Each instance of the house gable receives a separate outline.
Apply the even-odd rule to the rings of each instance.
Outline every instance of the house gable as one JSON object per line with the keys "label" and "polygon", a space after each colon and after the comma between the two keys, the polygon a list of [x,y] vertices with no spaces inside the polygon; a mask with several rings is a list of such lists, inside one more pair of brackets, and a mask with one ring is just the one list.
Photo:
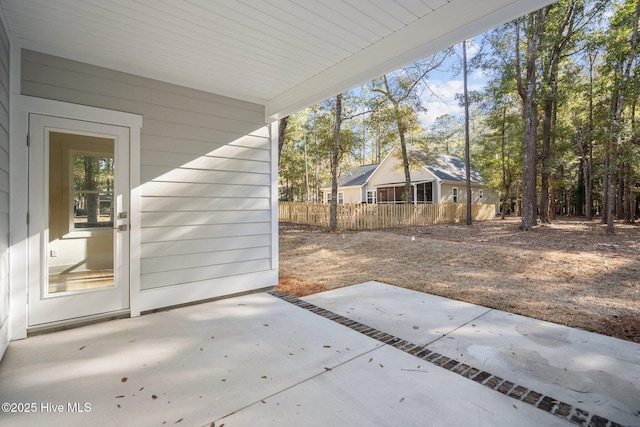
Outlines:
{"label": "house gable", "polygon": [[[410,171],[412,184],[419,190],[422,183],[433,182],[432,195],[434,202],[452,202],[454,198],[452,194],[453,188],[458,188],[459,193],[458,201],[462,202],[466,196],[466,178],[465,163],[461,160],[451,156],[436,154],[429,163],[419,167],[413,167]],[[404,171],[402,165],[402,161],[399,157],[399,150],[396,146],[381,163],[368,180],[362,193],[366,195],[366,191],[376,191],[381,188],[390,187],[403,187],[405,183]],[[478,171],[471,170],[472,186],[479,189],[484,187]],[[474,191],[474,203],[483,202],[479,198],[479,192]],[[398,190],[395,189],[395,200],[399,200]]]}
{"label": "house gable", "polygon": [[[405,180],[404,172],[401,161],[399,150],[396,146],[385,158],[376,172],[369,181],[367,187],[370,190],[383,185],[404,184]],[[410,171],[412,182],[416,182],[435,181],[438,177],[427,168],[419,168],[413,167]]]}

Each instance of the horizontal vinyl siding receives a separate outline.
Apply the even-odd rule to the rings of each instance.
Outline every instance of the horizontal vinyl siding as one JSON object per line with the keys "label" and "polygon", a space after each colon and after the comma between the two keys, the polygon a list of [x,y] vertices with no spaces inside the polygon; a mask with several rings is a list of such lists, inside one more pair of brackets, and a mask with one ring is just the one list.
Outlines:
{"label": "horizontal vinyl siding", "polygon": [[0,24],[0,359],[2,358],[8,339],[9,311],[9,245],[10,239],[9,224],[9,118],[9,40],[4,25]]}
{"label": "horizontal vinyl siding", "polygon": [[268,130],[264,123],[264,110],[262,106],[38,53],[22,51],[22,94],[144,115],[141,132],[141,289],[149,289],[195,282],[207,283],[218,278],[264,271],[272,269],[270,192],[271,178],[271,150]]}

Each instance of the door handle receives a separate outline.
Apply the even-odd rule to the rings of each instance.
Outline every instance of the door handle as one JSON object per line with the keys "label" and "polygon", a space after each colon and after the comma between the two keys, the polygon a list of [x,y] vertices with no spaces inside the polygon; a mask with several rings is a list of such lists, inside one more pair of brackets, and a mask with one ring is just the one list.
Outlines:
{"label": "door handle", "polygon": [[116,227],[114,229],[120,232],[121,231],[128,231],[129,229],[129,225],[125,224],[121,224],[123,225],[119,225]]}

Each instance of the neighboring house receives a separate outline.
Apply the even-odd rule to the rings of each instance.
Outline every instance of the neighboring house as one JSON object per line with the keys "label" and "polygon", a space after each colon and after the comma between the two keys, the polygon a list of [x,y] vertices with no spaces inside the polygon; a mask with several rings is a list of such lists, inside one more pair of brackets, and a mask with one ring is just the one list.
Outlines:
{"label": "neighboring house", "polygon": [[277,181],[278,119],[432,53],[549,4],[552,0],[461,0],[384,3],[384,8],[371,2],[205,1],[175,1],[165,2],[57,0],[0,0],[0,358],[11,340],[24,338],[31,332],[117,316],[137,316],[153,310],[272,287],[278,281]]}
{"label": "neighboring house", "polygon": [[[339,176],[338,181],[338,203],[402,203],[405,199],[405,181],[401,158],[399,156],[399,150],[396,146],[381,163],[361,166],[355,168]],[[426,203],[466,203],[466,178],[465,163],[461,160],[450,155],[436,154],[433,158],[410,170],[412,190],[412,199],[415,204]],[[471,169],[472,203],[494,204],[498,202],[498,195],[493,193],[485,186],[479,173]],[[331,197],[331,185],[326,185],[323,189],[324,201],[328,202]]]}

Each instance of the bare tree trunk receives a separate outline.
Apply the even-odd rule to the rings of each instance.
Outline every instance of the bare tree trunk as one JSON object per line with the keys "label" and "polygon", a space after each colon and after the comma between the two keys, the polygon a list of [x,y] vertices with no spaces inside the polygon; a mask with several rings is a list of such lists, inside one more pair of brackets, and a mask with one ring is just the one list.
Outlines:
{"label": "bare tree trunk", "polygon": [[310,198],[309,173],[308,163],[307,146],[307,141],[306,136],[305,134],[304,141],[304,147],[303,145],[304,152],[304,156],[305,176],[304,180],[305,182],[305,202],[309,204]]}
{"label": "bare tree trunk", "polygon": [[593,218],[593,149],[592,142],[590,139],[589,144],[589,157],[587,167],[586,169],[587,173],[585,181],[585,201],[586,217],[590,222]]}
{"label": "bare tree trunk", "polygon": [[412,200],[411,181],[407,147],[405,134],[406,132],[406,128],[404,122],[401,117],[399,111],[398,106],[394,105],[396,112],[396,116],[398,131],[400,139],[401,150],[402,156],[405,179],[405,187],[406,203],[411,204]]}
{"label": "bare tree trunk", "polygon": [[[90,191],[94,191],[98,189],[96,173],[99,173],[99,168],[96,158],[91,156],[84,156],[85,180],[85,188]],[[86,199],[86,205],[85,207],[87,215],[87,223],[97,223],[99,214],[98,215],[99,205],[98,194],[90,192],[85,193]]]}
{"label": "bare tree trunk", "polygon": [[558,74],[563,55],[575,34],[574,26],[580,14],[580,8],[575,1],[556,5],[556,10],[561,10],[560,21],[556,21],[556,25],[551,21],[550,29],[555,28],[555,33],[547,32],[551,37],[552,43],[546,57],[542,73],[542,83],[545,95],[543,101],[543,132],[541,156],[541,167],[540,218],[542,222],[549,222],[554,213],[550,213],[550,205],[555,205],[555,201],[550,200],[550,180],[552,160],[552,148],[555,142],[554,130],[556,126],[558,103]]}
{"label": "bare tree trunk", "polygon": [[467,68],[467,62],[466,41],[462,41],[463,61],[463,70],[464,92],[465,129],[465,158],[466,188],[467,195],[466,199],[467,205],[467,215],[466,224],[471,225],[473,220],[472,215],[472,199],[471,186],[470,163],[470,145],[469,122],[470,115],[469,114],[469,104]]}
{"label": "bare tree trunk", "polygon": [[615,170],[617,162],[618,141],[621,137],[621,131],[623,127],[623,115],[627,93],[626,93],[631,73],[631,70],[635,62],[638,40],[638,22],[640,19],[640,2],[637,2],[633,27],[630,40],[631,46],[629,54],[619,68],[620,74],[620,83],[616,93],[612,104],[613,122],[613,130],[611,140],[611,157],[608,170],[609,180],[609,188],[607,212],[607,234],[614,234],[614,221],[613,217],[614,213],[616,192],[615,189],[616,182],[615,177]]}
{"label": "bare tree trunk", "polygon": [[502,210],[501,219],[504,220],[506,213],[506,209],[512,181],[511,176],[511,172],[507,170],[506,155],[505,151],[506,139],[506,107],[503,107],[502,113],[501,132],[500,136],[501,146],[501,158],[502,180],[502,188],[503,192],[502,201]]}
{"label": "bare tree trunk", "polygon": [[539,213],[541,222],[546,223],[550,223],[549,214],[549,207],[550,203],[549,198],[550,157],[551,141],[551,133],[552,125],[551,120],[553,105],[553,100],[550,95],[543,102],[543,121],[542,128],[543,132],[541,152],[540,158],[541,162],[541,176],[540,199]]}
{"label": "bare tree trunk", "polygon": [[609,152],[605,154],[604,165],[605,172],[603,176],[603,198],[602,217],[601,222],[606,225],[608,221],[608,205],[609,183],[609,176],[607,172],[609,168],[610,158]]}
{"label": "bare tree trunk", "polygon": [[552,174],[549,179],[549,200],[547,214],[548,218],[548,222],[556,218],[557,208],[556,198],[557,199],[555,188],[555,174]]}
{"label": "bare tree trunk", "polygon": [[589,123],[587,139],[587,143],[588,159],[585,170],[585,210],[587,220],[591,221],[593,218],[593,140],[594,120],[593,116],[594,112],[593,101],[593,68],[595,57],[590,55],[589,58],[590,67],[589,74],[589,80],[590,84],[589,89]]}
{"label": "bare tree trunk", "polygon": [[280,163],[281,153],[284,145],[285,139],[286,130],[288,122],[289,116],[287,116],[279,120],[278,127],[278,166]]}
{"label": "bare tree trunk", "polygon": [[625,223],[632,223],[632,202],[631,204],[632,197],[631,184],[632,180],[631,175],[631,167],[630,163],[627,163],[624,173],[624,186],[625,190],[624,195],[624,205],[623,209],[624,213],[624,219]]}
{"label": "bare tree trunk", "polygon": [[338,202],[337,198],[338,178],[337,172],[340,155],[339,144],[339,136],[342,119],[342,94],[338,94],[336,97],[334,135],[333,146],[331,156],[332,191],[330,210],[330,230],[334,232],[337,228],[337,206]]}
{"label": "bare tree trunk", "polygon": [[624,204],[625,186],[624,173],[626,166],[626,162],[621,162],[619,167],[617,181],[618,182],[617,186],[618,194],[617,192],[616,209],[616,215],[618,220],[624,219]]}
{"label": "bare tree trunk", "polygon": [[[607,223],[606,234],[610,235],[614,234],[614,218],[615,214],[616,192],[616,180],[614,174],[609,174],[608,178],[607,203]],[[613,169],[615,163],[612,159],[616,159],[616,155],[613,152],[612,154],[609,167]],[[617,150],[616,144],[614,144],[613,150]]]}
{"label": "bare tree trunk", "polygon": [[518,91],[523,102],[524,135],[523,152],[522,218],[520,228],[522,230],[530,230],[536,225],[537,195],[536,182],[537,172],[536,168],[537,160],[537,123],[538,115],[536,97],[537,89],[536,64],[538,49],[540,44],[542,32],[544,28],[545,8],[528,15],[527,20],[528,33],[527,40],[526,76],[524,84],[523,84],[521,71],[519,37],[520,33],[519,20],[516,21],[516,72]]}

